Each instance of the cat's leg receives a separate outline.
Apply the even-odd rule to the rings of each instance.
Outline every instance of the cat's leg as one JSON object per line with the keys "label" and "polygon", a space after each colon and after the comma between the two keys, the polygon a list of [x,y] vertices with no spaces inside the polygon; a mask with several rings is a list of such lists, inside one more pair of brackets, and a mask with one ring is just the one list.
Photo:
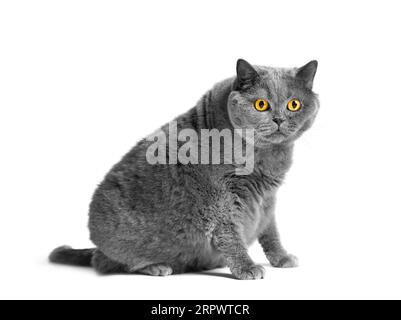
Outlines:
{"label": "cat's leg", "polygon": [[138,270],[135,272],[154,276],[167,276],[172,274],[173,273],[173,269],[169,266],[165,264],[152,264],[154,265],[150,265]]}
{"label": "cat's leg", "polygon": [[95,270],[100,273],[103,274],[122,273],[126,273],[127,269],[126,265],[120,263],[113,260],[109,258],[105,255],[98,249],[93,254],[91,263]]}
{"label": "cat's leg", "polygon": [[235,277],[242,280],[247,280],[260,279],[264,278],[265,271],[263,267],[254,263],[248,254],[245,244],[236,227],[233,223],[228,222],[223,224],[215,230],[215,234],[213,238],[213,242],[217,250],[221,252],[226,260],[228,266]]}
{"label": "cat's leg", "polygon": [[284,248],[281,243],[279,234],[274,217],[267,227],[262,233],[259,237],[259,242],[260,242],[268,260],[273,267],[282,268],[292,268],[298,266],[298,260],[294,255],[288,254]]}
{"label": "cat's leg", "polygon": [[96,250],[92,258],[92,265],[95,269],[97,271],[102,274],[123,273],[137,273],[150,275],[155,276],[165,276],[170,275],[174,272],[172,268],[166,264],[151,264],[145,267],[138,269],[138,266],[129,266],[115,261],[103,254],[100,250]]}

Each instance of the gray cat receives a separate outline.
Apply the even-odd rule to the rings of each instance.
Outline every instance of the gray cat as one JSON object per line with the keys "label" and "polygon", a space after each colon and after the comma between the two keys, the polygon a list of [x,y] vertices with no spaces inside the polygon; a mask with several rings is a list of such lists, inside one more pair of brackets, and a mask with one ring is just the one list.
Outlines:
{"label": "gray cat", "polygon": [[[90,206],[89,221],[90,237],[97,248],[77,250],[65,246],[55,249],[50,256],[50,261],[58,263],[93,266],[99,273],[139,273],[158,276],[211,269],[228,266],[237,279],[260,279],[264,277],[264,268],[254,263],[247,252],[247,247],[258,238],[272,267],[288,268],[297,266],[297,259],[292,255],[288,254],[281,244],[275,221],[274,212],[276,192],[291,164],[294,141],[312,125],[319,108],[318,96],[311,90],[317,67],[317,61],[312,61],[300,68],[289,69],[254,66],[241,59],[237,63],[237,75],[218,83],[202,97],[195,107],[176,119],[178,130],[193,129],[198,133],[202,129],[228,129],[241,128],[254,129],[254,170],[246,175],[234,174],[238,164],[150,164],[146,159],[146,151],[152,143],[149,139],[143,139],[111,169],[95,192]],[[160,129],[168,135],[168,124]]]}

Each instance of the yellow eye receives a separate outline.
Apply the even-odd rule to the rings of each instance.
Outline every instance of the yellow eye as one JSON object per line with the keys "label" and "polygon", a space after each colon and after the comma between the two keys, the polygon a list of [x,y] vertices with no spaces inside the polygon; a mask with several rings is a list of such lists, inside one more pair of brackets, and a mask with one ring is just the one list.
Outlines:
{"label": "yellow eye", "polygon": [[301,107],[301,102],[297,99],[293,99],[289,101],[287,105],[288,110],[292,111],[293,112],[298,111]]}
{"label": "yellow eye", "polygon": [[256,109],[257,110],[263,112],[261,111],[265,111],[269,109],[269,104],[267,100],[263,99],[260,99],[256,100],[254,105]]}

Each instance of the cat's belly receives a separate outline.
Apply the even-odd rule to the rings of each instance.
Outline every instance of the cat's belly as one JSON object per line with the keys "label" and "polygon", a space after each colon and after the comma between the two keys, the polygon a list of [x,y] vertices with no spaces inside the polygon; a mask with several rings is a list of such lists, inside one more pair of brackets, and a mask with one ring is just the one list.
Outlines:
{"label": "cat's belly", "polygon": [[203,237],[199,237],[198,241],[191,241],[188,247],[181,251],[178,259],[171,262],[178,268],[184,268],[180,271],[196,271],[213,269],[223,267],[227,264],[222,254],[215,249],[210,238],[202,236]]}

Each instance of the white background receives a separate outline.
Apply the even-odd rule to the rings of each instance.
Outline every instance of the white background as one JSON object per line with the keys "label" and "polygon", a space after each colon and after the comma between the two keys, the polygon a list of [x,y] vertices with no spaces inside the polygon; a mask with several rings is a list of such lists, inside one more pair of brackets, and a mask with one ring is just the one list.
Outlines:
{"label": "white background", "polygon": [[[1,149],[0,186],[0,298],[74,298],[181,299],[372,298],[401,298],[400,135],[401,107],[400,99],[401,51],[399,33],[401,29],[399,1],[273,1],[80,1],[2,1],[0,5],[0,128]],[[67,244],[80,248],[91,246],[86,226],[88,206],[93,190],[111,166],[140,139],[194,105],[200,96],[216,82],[234,74],[236,60],[239,56],[255,64],[289,67],[300,66],[313,59],[320,61],[314,88],[321,98],[321,110],[314,127],[297,142],[293,166],[279,194],[277,213],[279,226],[285,246],[299,257],[301,265],[298,269],[282,270],[269,267],[258,244],[250,249],[255,262],[266,264],[266,279],[258,281],[237,281],[225,276],[229,270],[216,270],[217,275],[187,274],[163,278],[134,275],[99,276],[92,269],[52,265],[47,262],[47,255],[56,245]]]}

